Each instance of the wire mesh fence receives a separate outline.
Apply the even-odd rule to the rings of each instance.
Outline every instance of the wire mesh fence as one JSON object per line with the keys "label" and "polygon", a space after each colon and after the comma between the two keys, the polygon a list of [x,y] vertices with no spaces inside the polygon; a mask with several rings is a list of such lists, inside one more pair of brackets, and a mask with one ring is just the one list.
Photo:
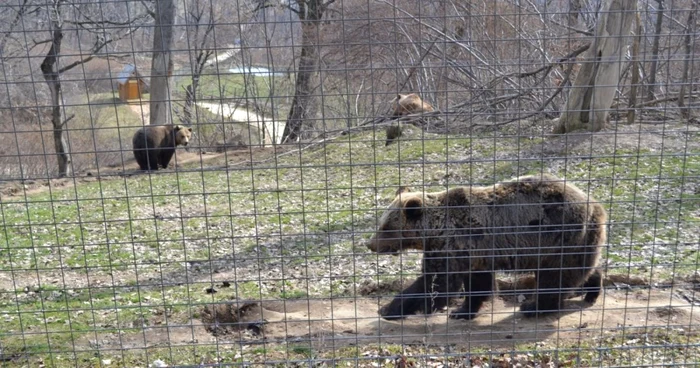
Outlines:
{"label": "wire mesh fence", "polygon": [[326,366],[448,367],[695,366],[700,359],[698,327],[700,226],[700,134],[698,90],[698,0],[605,1],[311,0],[284,1],[240,0],[131,1],[13,0],[0,4],[0,220],[0,365],[29,367]]}

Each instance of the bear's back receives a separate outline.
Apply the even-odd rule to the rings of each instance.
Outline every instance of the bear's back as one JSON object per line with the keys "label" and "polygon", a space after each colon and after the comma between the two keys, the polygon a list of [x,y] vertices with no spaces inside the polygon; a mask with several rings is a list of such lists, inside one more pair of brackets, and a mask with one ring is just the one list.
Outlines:
{"label": "bear's back", "polygon": [[151,125],[140,128],[135,134],[133,140],[133,146],[136,148],[147,148],[145,147],[154,148],[175,146],[172,143],[173,127],[171,123],[167,125]]}
{"label": "bear's back", "polygon": [[502,182],[492,186],[479,188],[479,194],[474,202],[488,209],[489,212],[503,223],[514,225],[532,221],[534,216],[542,219],[546,218],[553,222],[562,223],[580,223],[585,222],[592,212],[591,205],[593,201],[578,188],[559,179],[551,176],[542,178],[527,176],[510,181]]}
{"label": "bear's back", "polygon": [[[590,240],[600,238],[600,231],[595,224],[587,225],[591,222],[597,222],[593,212],[603,208],[577,188],[556,178],[546,178],[526,177],[519,180],[502,182],[492,186],[470,188],[468,216],[469,222],[464,224],[461,232],[467,232],[466,242],[458,245],[470,249],[470,255],[479,260],[470,267],[483,268],[492,268],[508,270],[532,268],[549,255],[558,260],[563,249],[562,245],[583,251],[586,247],[595,246]],[[474,232],[474,227],[480,228]]]}
{"label": "bear's back", "polygon": [[600,206],[577,188],[564,182],[552,177],[541,180],[535,177],[527,177],[516,180],[499,183],[493,186],[473,188],[470,200],[471,217],[483,226],[485,235],[496,238],[494,243],[503,244],[512,244],[519,242],[535,247],[542,242],[543,238],[555,238],[563,237],[567,240],[578,242],[583,235],[587,224],[592,217],[594,206]]}

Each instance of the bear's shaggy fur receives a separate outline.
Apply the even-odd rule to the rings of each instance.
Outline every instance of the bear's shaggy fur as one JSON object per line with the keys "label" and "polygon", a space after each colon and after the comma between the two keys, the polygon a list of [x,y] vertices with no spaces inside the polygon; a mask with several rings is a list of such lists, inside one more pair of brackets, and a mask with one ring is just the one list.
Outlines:
{"label": "bear's shaggy fur", "polygon": [[393,115],[395,117],[411,114],[423,112],[430,112],[434,111],[433,106],[429,103],[422,100],[415,92],[410,94],[399,94],[393,101],[394,110]]}
{"label": "bear's shaggy fur", "polygon": [[403,130],[400,124],[398,125],[392,126],[388,126],[385,131],[386,133],[386,139],[385,146],[386,146],[390,145],[393,141],[402,136]]}
{"label": "bear's shaggy fur", "polygon": [[175,151],[176,146],[180,145],[187,146],[192,134],[192,129],[184,126],[168,124],[169,125],[152,125],[143,127],[136,132],[132,140],[134,156],[137,162],[142,170],[158,170],[158,167],[167,168]]}
{"label": "bear's shaggy fur", "polygon": [[408,249],[423,250],[422,275],[379,312],[386,319],[400,318],[418,312],[430,313],[447,307],[450,297],[456,297],[463,286],[466,296],[461,307],[449,316],[453,318],[472,319],[496,288],[494,273],[498,270],[521,272],[534,272],[537,284],[535,300],[522,302],[520,310],[528,316],[561,309],[563,300],[582,286],[588,290],[585,300],[590,303],[595,302],[601,290],[602,277],[597,268],[601,247],[607,242],[606,227],[607,216],[603,207],[574,186],[551,175],[526,176],[484,187],[460,187],[437,193],[412,192],[407,188],[400,188],[395,199],[379,220],[378,230],[367,244],[370,250],[380,253],[395,253]]}

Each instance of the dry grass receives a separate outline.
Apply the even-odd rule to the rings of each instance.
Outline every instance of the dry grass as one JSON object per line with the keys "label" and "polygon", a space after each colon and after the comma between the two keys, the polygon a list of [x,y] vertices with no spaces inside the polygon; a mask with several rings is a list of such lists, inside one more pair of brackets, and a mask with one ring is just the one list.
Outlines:
{"label": "dry grass", "polygon": [[[68,123],[67,137],[72,156],[73,172],[79,172],[89,169],[120,165],[131,157],[131,139],[134,130],[141,125],[141,118],[128,107],[110,94],[97,95],[89,104],[83,103],[65,107],[68,116],[76,114]],[[42,114],[39,118],[25,123],[20,117],[12,117],[0,120],[0,139],[5,143],[0,153],[0,176],[6,179],[36,179],[54,177],[57,172],[57,165],[52,126],[48,114]]]}

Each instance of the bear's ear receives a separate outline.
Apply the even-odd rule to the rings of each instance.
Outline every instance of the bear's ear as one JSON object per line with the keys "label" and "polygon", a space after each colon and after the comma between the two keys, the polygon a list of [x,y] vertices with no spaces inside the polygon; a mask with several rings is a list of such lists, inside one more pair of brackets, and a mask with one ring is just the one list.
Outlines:
{"label": "bear's ear", "polygon": [[445,200],[445,206],[463,206],[469,204],[468,194],[465,188],[453,188],[448,191]]}
{"label": "bear's ear", "polygon": [[395,194],[395,196],[396,196],[402,193],[412,192],[412,190],[410,187],[406,186],[400,186],[397,190]]}
{"label": "bear's ear", "polygon": [[192,132],[194,130],[190,127],[188,128],[189,132]]}
{"label": "bear's ear", "polygon": [[174,128],[175,131],[178,131],[183,128],[182,127],[181,125],[176,125]]}
{"label": "bear's ear", "polygon": [[422,214],[422,210],[423,202],[420,198],[416,197],[407,200],[404,204],[404,213],[407,219],[414,220],[420,218]]}

